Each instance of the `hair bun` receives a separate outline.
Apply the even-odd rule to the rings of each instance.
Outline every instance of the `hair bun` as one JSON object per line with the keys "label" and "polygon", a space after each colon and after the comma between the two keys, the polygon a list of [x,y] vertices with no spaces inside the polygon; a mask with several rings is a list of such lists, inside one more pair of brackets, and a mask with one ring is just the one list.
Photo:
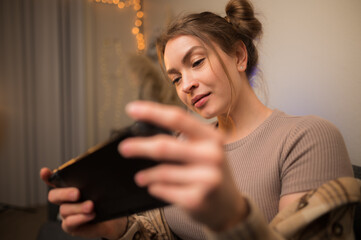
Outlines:
{"label": "hair bun", "polygon": [[262,34],[262,25],[259,20],[255,17],[254,10],[252,4],[247,0],[230,0],[226,6],[226,12],[227,16],[224,18],[229,22],[240,30],[244,34],[252,40],[256,38]]}

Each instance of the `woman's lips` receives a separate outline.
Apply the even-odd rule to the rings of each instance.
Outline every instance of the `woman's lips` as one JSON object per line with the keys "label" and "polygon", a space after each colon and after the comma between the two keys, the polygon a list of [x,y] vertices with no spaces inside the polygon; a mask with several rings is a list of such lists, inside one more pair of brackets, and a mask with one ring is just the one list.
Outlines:
{"label": "woman's lips", "polygon": [[193,105],[197,108],[199,108],[203,106],[207,101],[208,99],[208,95],[209,97],[210,93],[205,93],[207,94],[200,94],[196,96],[192,99],[192,105]]}

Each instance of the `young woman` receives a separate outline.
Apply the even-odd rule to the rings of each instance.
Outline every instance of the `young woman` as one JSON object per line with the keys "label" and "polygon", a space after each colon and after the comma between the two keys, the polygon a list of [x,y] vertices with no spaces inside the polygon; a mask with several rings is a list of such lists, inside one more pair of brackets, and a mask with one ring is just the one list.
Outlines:
{"label": "young woman", "polygon": [[[252,6],[247,0],[231,0],[227,5],[225,18],[209,12],[189,15],[175,21],[159,39],[157,45],[160,59],[169,80],[173,83],[179,97],[187,107],[207,119],[217,117],[217,124],[211,125],[202,123],[181,109],[149,102],[135,102],[127,105],[127,112],[132,118],[151,122],[181,133],[179,138],[161,135],[148,138],[127,139],[119,145],[119,152],[126,156],[145,156],[168,162],[137,173],[135,177],[138,186],[147,186],[151,194],[166,201],[171,202],[173,206],[158,211],[156,215],[150,213],[93,224],[86,224],[94,217],[93,202],[71,203],[79,198],[79,191],[73,188],[55,189],[49,192],[49,200],[60,205],[60,213],[63,219],[62,228],[72,234],[90,237],[104,237],[108,239],[129,238],[136,224],[144,239],[149,239],[158,234],[158,238],[205,239],[208,231],[219,232],[226,232],[247,221],[259,208],[268,223],[277,213],[309,191],[317,188],[327,181],[345,176],[352,176],[352,169],[342,137],[336,128],[327,121],[313,116],[299,117],[288,115],[276,109],[268,109],[256,96],[250,84],[250,80],[256,71],[258,60],[257,50],[254,44],[262,32],[261,23],[255,18]],[[50,169],[42,169],[41,176],[45,181],[50,174]],[[181,164],[169,164],[171,160]]]}

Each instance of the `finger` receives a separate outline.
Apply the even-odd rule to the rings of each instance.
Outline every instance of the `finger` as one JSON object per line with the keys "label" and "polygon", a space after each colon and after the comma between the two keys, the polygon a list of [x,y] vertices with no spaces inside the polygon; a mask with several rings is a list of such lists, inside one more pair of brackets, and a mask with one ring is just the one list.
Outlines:
{"label": "finger", "polygon": [[85,224],[94,219],[95,215],[95,213],[90,213],[92,214],[78,214],[69,216],[62,221],[62,227],[64,230],[65,231],[69,233],[73,233],[81,226]]}
{"label": "finger", "polygon": [[48,185],[54,187],[56,187],[48,181],[48,180],[52,174],[52,171],[48,168],[42,168],[40,171],[40,176],[43,181]]}
{"label": "finger", "polygon": [[211,141],[200,141],[196,143],[189,141],[180,141],[173,137],[165,135],[156,135],[156,136],[144,138],[136,137],[138,138],[129,138],[121,142],[118,148],[121,154],[126,157],[148,157],[157,160],[164,160],[180,162],[195,163],[220,164],[224,158],[223,148]]}
{"label": "finger", "polygon": [[58,188],[50,190],[48,196],[48,200],[52,203],[56,204],[60,204],[68,202],[74,202],[79,200],[80,194],[79,190],[76,188]]}
{"label": "finger", "polygon": [[127,105],[126,110],[129,115],[133,118],[139,120],[150,122],[152,123],[174,131],[181,132],[189,137],[196,138],[212,138],[215,140],[221,140],[217,131],[208,125],[201,122],[192,116],[182,109],[178,107],[161,104],[153,102],[137,101],[131,103]]}
{"label": "finger", "polygon": [[193,211],[199,209],[203,204],[204,200],[207,196],[210,189],[198,186],[193,185],[185,186],[177,186],[165,184],[155,184],[148,187],[148,190],[150,194],[165,201],[179,206],[188,210]]}
{"label": "finger", "polygon": [[138,172],[135,176],[136,183],[142,187],[147,186],[158,183],[170,185],[172,184],[175,185],[187,185],[196,183],[198,185],[206,185],[208,189],[214,187],[221,184],[222,176],[221,172],[218,167],[200,165],[196,166],[186,165],[187,166],[181,165],[163,164],[155,167]]}
{"label": "finger", "polygon": [[62,218],[64,219],[71,215],[80,214],[91,214],[94,209],[94,205],[92,201],[89,200],[81,203],[62,204],[59,209],[59,212]]}

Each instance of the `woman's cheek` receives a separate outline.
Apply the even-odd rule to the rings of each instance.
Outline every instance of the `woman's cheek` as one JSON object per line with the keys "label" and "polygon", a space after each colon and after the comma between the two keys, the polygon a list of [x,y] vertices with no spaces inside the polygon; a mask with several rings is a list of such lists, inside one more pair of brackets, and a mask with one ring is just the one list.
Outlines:
{"label": "woman's cheek", "polygon": [[180,87],[177,87],[176,91],[179,99],[181,100],[183,104],[187,106],[188,108],[192,109],[192,104],[188,102],[187,101],[187,96],[181,89],[180,91]]}

